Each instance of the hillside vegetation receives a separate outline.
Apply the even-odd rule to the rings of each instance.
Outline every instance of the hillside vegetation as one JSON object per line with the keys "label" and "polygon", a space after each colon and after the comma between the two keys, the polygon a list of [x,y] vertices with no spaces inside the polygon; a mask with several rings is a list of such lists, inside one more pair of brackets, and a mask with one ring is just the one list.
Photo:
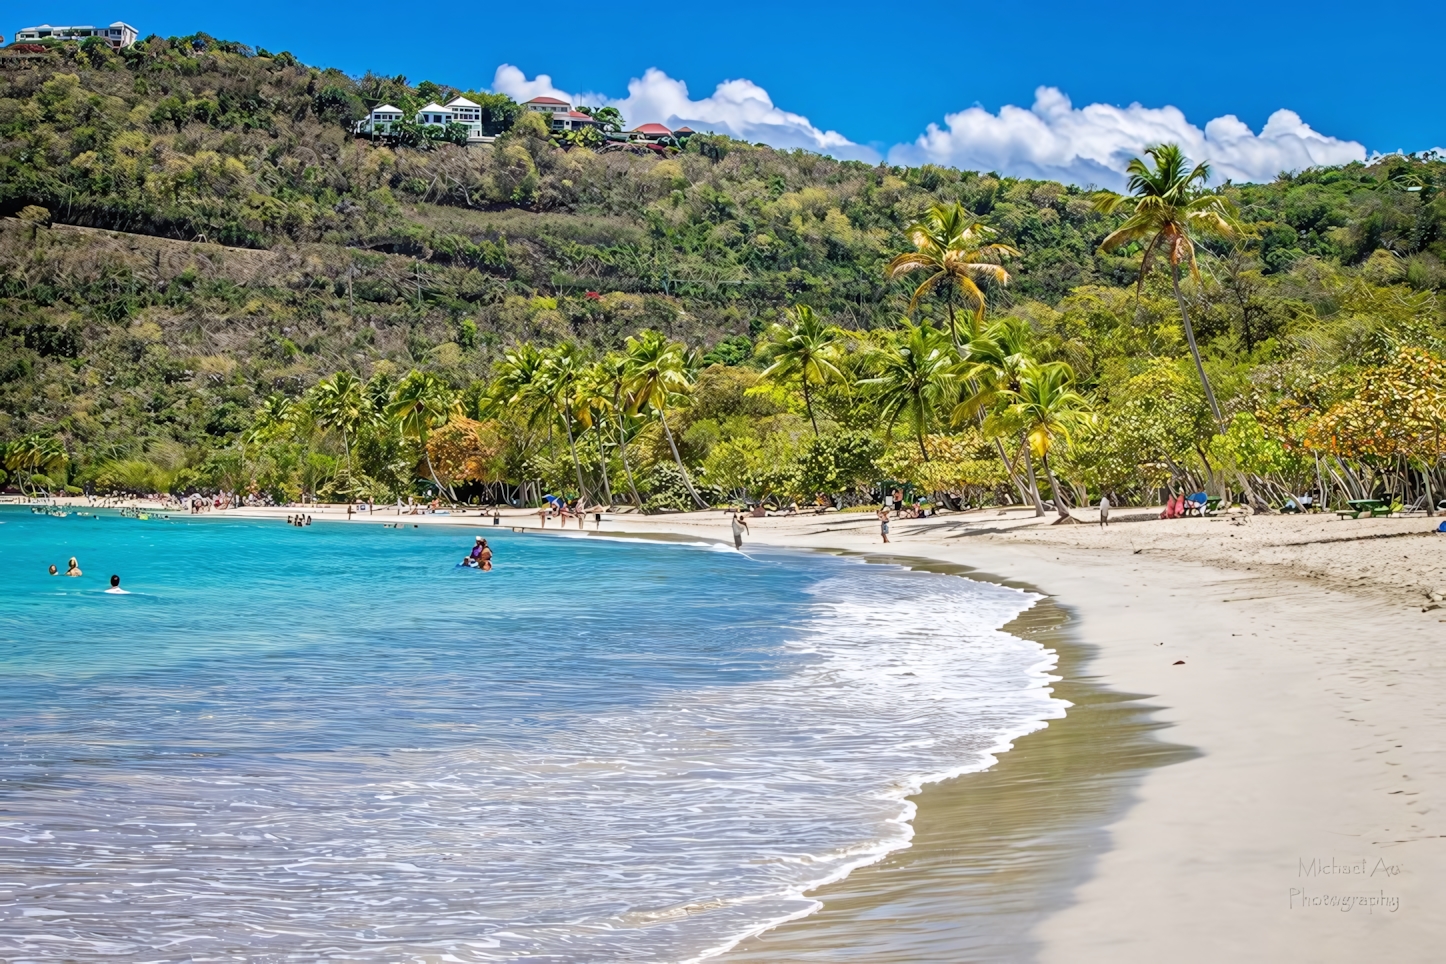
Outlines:
{"label": "hillside vegetation", "polygon": [[[1217,188],[1232,230],[1198,236],[1199,278],[1184,269],[1179,303],[1166,270],[1139,278],[1144,242],[1103,253],[1099,244],[1125,221],[1082,188],[950,169],[872,166],[701,135],[670,156],[564,147],[505,97],[466,91],[486,108],[496,144],[400,147],[351,136],[349,124],[383,99],[410,109],[454,89],[400,78],[352,77],[200,36],[147,40],[117,55],[100,44],[55,44],[42,56],[0,52],[0,227],[0,432],[12,481],[139,489],[193,486],[331,495],[509,482],[676,505],[695,481],[702,497],[861,497],[881,477],[970,501],[1030,497],[1035,472],[1056,501],[1154,498],[1162,487],[1258,488],[1264,502],[1307,491],[1409,495],[1442,484],[1440,438],[1414,424],[1439,405],[1446,253],[1446,162],[1400,157]],[[965,288],[948,282],[910,303],[925,273],[885,279],[889,261],[917,246],[912,227],[935,205],[955,205],[1010,278],[975,274],[986,308],[974,318]],[[1036,376],[1055,364],[1080,414],[1040,436],[1008,413],[1017,396],[979,397],[985,346],[1010,343]],[[644,399],[637,361],[588,402],[558,368],[593,369],[642,332],[658,332],[679,377]],[[341,372],[358,377],[372,418],[342,423],[317,416],[317,384]],[[891,402],[888,365],[911,359],[908,338],[947,359],[922,394]],[[414,370],[444,394],[420,431],[403,431],[395,394]],[[1186,305],[1223,418],[1211,413],[1187,345],[1179,306]],[[1360,412],[1372,384],[1404,378],[1425,394]],[[823,364],[783,361],[809,318],[815,319]],[[513,385],[535,345],[554,381],[549,391]],[[451,439],[453,458],[442,471],[427,463],[434,431]],[[1376,443],[1372,418],[1414,426]],[[1013,372],[997,384],[1016,395],[1030,386]],[[37,455],[44,440],[58,442],[65,457]]]}

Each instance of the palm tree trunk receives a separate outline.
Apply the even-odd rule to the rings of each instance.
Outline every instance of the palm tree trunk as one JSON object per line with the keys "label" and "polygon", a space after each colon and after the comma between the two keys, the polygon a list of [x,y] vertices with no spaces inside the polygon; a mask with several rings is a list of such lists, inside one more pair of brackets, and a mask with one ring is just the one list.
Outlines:
{"label": "palm tree trunk", "polygon": [[1053,493],[1057,514],[1061,520],[1071,518],[1067,501],[1061,488],[1053,473],[1046,452],[1041,458]]}
{"label": "palm tree trunk", "polygon": [[424,437],[422,441],[423,452],[429,475],[437,486],[439,492],[446,491],[453,504],[457,501],[454,491],[448,486],[444,486],[440,481],[436,474],[431,462]]}
{"label": "palm tree trunk", "polygon": [[579,489],[579,498],[582,503],[586,503],[586,493],[579,461],[577,457],[574,438],[570,428],[571,422],[570,415],[564,412],[564,422],[569,449],[574,466]]}
{"label": "palm tree trunk", "polygon": [[805,371],[802,381],[802,387],[807,413],[811,422],[815,436],[818,437],[819,433],[815,417],[812,408],[807,376]]}
{"label": "palm tree trunk", "polygon": [[[1223,434],[1226,428],[1222,413],[1215,396],[1210,382],[1206,374],[1180,286],[1179,264],[1171,264],[1172,284],[1177,303],[1182,315],[1182,321],[1188,344],[1208,402],[1217,424],[1219,431]],[[1234,473],[1244,492],[1248,503],[1253,507],[1258,503],[1263,504],[1271,514],[1275,514],[1275,510],[1257,498],[1246,475],[1237,468]]]}
{"label": "palm tree trunk", "polygon": [[999,438],[995,436],[993,440],[998,454],[1006,469],[1009,478],[1021,495],[1022,502],[1028,502],[1030,498],[1029,493],[1015,472],[1012,462],[1008,457]]}
{"label": "palm tree trunk", "polygon": [[637,490],[626,452],[626,441],[625,428],[620,415],[618,421],[620,452],[629,488],[634,502],[634,506],[640,508],[642,503]]}
{"label": "palm tree trunk", "polygon": [[1025,463],[1027,478],[1029,482],[1030,494],[1034,505],[1037,518],[1045,516],[1046,512],[1038,489],[1035,471],[1033,465],[1027,436],[1022,443],[1022,447]]}
{"label": "palm tree trunk", "polygon": [[1182,314],[1182,321],[1188,344],[1210,407],[1221,432],[1225,431],[1223,416],[1204,368],[1179,282],[1179,264],[1172,264],[1172,279],[1174,291],[1178,306]]}
{"label": "palm tree trunk", "polygon": [[689,475],[681,459],[661,406],[658,410],[661,424],[673,455],[682,475],[686,487],[698,508],[703,509],[709,508],[698,494],[694,488]]}
{"label": "palm tree trunk", "polygon": [[614,501],[610,486],[608,459],[605,452],[603,435],[598,431],[598,444],[601,467],[601,480],[607,505],[612,508]]}

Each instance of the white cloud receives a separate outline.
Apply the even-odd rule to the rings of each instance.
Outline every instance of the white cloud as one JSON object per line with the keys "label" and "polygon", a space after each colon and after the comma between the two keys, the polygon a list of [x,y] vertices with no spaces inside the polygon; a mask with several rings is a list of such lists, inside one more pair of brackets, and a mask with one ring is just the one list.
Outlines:
{"label": "white cloud", "polygon": [[560,90],[553,85],[550,75],[540,73],[534,80],[528,80],[522,70],[510,64],[503,64],[496,69],[491,90],[496,93],[503,93],[520,103],[542,96],[546,96],[566,100],[573,103],[570,94]]}
{"label": "white cloud", "polygon": [[1270,181],[1280,172],[1318,165],[1334,165],[1367,158],[1363,145],[1326,136],[1314,131],[1289,109],[1274,112],[1258,135],[1232,114],[1217,118],[1199,129],[1177,107],[1147,108],[1137,103],[1124,108],[1098,103],[1075,109],[1067,96],[1057,88],[1041,86],[1030,110],[1006,104],[996,115],[976,106],[945,117],[945,128],[932,123],[914,142],[895,146],[889,153],[891,163],[910,165],[933,163],[968,169],[992,170],[1015,176],[1058,180],[1083,185],[1123,187],[1125,165],[1148,145],[1177,142],[1192,160],[1209,160],[1215,181]]}
{"label": "white cloud", "polygon": [[783,149],[802,148],[846,159],[879,160],[878,151],[856,143],[836,131],[821,130],[802,115],[779,109],[765,89],[746,79],[728,80],[719,84],[710,96],[697,100],[691,99],[686,84],[653,67],[628,83],[628,95],[620,99],[593,93],[570,94],[555,88],[549,75],[540,74],[530,81],[517,67],[505,64],[497,68],[491,88],[521,102],[538,96],[551,96],[577,103],[617,107],[630,127],[646,123],[660,123],[672,129],[687,126],[694,130],[725,133],[743,140],[766,143]]}

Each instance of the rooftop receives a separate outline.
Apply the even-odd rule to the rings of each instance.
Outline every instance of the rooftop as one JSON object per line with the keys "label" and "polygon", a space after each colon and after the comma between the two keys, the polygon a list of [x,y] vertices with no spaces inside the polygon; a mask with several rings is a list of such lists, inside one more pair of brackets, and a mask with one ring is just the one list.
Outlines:
{"label": "rooftop", "polygon": [[479,105],[462,96],[459,96],[448,102],[447,107],[459,107],[478,108]]}
{"label": "rooftop", "polygon": [[530,104],[561,105],[566,106],[570,106],[566,101],[546,96],[542,96],[531,99],[525,103]]}
{"label": "rooftop", "polygon": [[653,136],[664,135],[670,135],[674,132],[660,124],[650,123],[641,125],[633,129],[632,133],[636,133]]}

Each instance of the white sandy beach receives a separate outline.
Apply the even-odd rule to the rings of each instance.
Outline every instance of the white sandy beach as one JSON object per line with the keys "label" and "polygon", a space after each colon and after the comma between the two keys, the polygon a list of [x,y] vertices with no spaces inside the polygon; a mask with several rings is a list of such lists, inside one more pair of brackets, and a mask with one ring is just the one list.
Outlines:
{"label": "white sandy beach", "polygon": [[[1446,537],[1427,534],[1440,520],[1256,517],[1238,526],[1224,519],[1122,522],[1108,528],[1040,526],[1027,512],[989,510],[893,524],[893,544],[882,547],[873,517],[845,515],[752,519],[747,544],[893,554],[956,564],[1028,582],[1074,613],[1076,630],[1098,653],[1088,670],[1114,689],[1148,695],[1169,741],[1196,749],[1198,757],[1146,772],[1085,881],[1058,907],[1040,908],[1038,959],[1053,962],[1437,960],[1446,918],[1435,903],[1446,890],[1446,757],[1443,752],[1446,615],[1427,595],[1446,592]],[[755,941],[747,960],[815,960],[807,948],[823,942],[821,928],[858,928],[859,935],[888,931],[888,901],[870,908],[867,924],[824,914],[785,925]],[[726,515],[714,512],[652,517],[608,514],[603,533],[670,533],[722,540],[729,538]],[[485,520],[454,516],[403,517],[407,524],[476,524]],[[507,512],[507,525],[536,529],[536,514]],[[942,921],[935,960],[952,962]],[[341,521],[345,510],[311,511],[315,518]],[[1028,753],[1028,736],[1014,752]]]}

